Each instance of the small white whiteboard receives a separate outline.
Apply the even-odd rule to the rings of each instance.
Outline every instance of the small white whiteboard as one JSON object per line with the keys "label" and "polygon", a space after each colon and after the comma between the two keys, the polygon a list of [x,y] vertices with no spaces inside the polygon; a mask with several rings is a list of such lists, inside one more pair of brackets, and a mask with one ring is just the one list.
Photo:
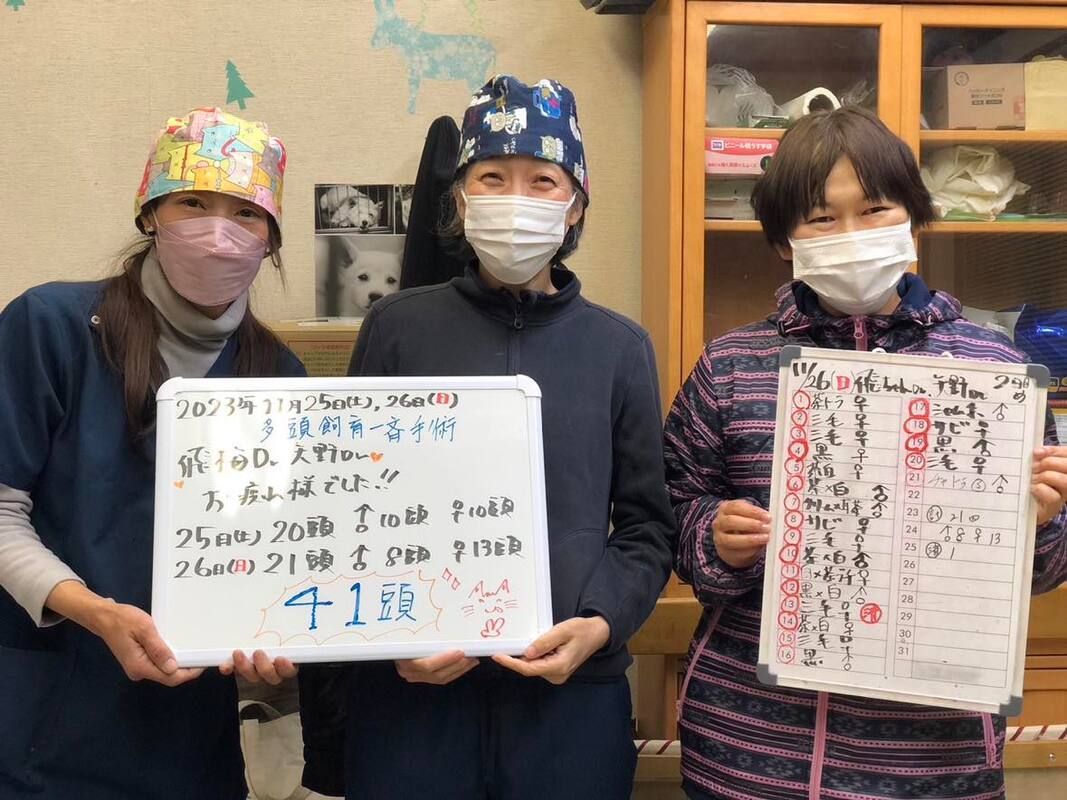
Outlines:
{"label": "small white whiteboard", "polygon": [[368,660],[416,657],[458,648],[471,656],[520,652],[552,624],[539,386],[526,376],[501,377],[169,380],[159,390],[152,615],[182,666],[213,666],[230,658],[234,650],[260,650],[297,661]]}
{"label": "small white whiteboard", "polygon": [[758,674],[764,683],[892,700],[1013,715],[1021,709],[1036,513],[1029,494],[1033,449],[1043,442],[1048,371],[1044,367],[789,346],[782,350],[771,498],[772,534],[767,552]]}

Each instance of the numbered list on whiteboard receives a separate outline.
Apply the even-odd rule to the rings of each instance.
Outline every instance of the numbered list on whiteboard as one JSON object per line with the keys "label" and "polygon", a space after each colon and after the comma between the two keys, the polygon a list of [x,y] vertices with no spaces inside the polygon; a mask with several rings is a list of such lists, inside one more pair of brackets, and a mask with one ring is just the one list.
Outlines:
{"label": "numbered list on whiteboard", "polygon": [[775,535],[768,558],[773,583],[765,590],[764,633],[773,645],[762,650],[772,674],[831,683],[846,694],[898,690],[920,703],[957,695],[964,686],[978,703],[1002,701],[1014,682],[1020,598],[1027,578],[1028,496],[1037,388],[1023,366],[987,365],[973,369],[948,360],[908,358],[905,364],[879,363],[876,357],[822,360],[806,352],[783,368],[775,483]]}

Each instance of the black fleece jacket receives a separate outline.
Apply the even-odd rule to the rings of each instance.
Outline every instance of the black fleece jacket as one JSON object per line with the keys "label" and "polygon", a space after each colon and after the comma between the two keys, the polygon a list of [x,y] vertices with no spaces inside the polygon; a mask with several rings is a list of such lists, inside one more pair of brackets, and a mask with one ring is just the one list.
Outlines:
{"label": "black fleece jacket", "polygon": [[402,292],[381,300],[364,321],[348,374],[366,376],[529,375],[541,388],[553,610],[556,623],[575,616],[602,615],[611,627],[611,642],[577,673],[583,677],[621,675],[630,661],[624,645],[652,610],[670,570],[674,517],[664,489],[661,417],[653,352],[647,333],[636,324],[581,297],[579,279],[567,269],[555,268],[551,274],[558,291],[551,295],[529,292],[517,299],[507,291],[490,289],[473,269],[446,284]]}
{"label": "black fleece jacket", "polygon": [[[487,287],[473,268],[446,284],[403,291],[378,301],[363,323],[349,369],[354,376],[528,375],[542,390],[542,415],[553,610],[556,623],[577,616],[602,615],[610,625],[610,642],[577,671],[571,680],[594,680],[621,675],[631,661],[624,644],[650,614],[670,571],[676,524],[665,490],[662,448],[662,420],[653,350],[647,333],[634,322],[582,298],[578,278],[562,266],[551,270],[556,294],[525,293],[520,297]],[[302,695],[325,700],[316,670],[302,670]],[[313,771],[315,730],[306,732],[308,779]],[[319,715],[304,702],[305,726]]]}

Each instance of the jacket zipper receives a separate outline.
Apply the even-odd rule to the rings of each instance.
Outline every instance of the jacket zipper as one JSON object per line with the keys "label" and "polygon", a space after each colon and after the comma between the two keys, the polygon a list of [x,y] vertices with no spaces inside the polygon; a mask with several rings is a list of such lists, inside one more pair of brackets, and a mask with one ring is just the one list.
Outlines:
{"label": "jacket zipper", "polygon": [[696,647],[692,649],[688,663],[675,705],[676,722],[681,723],[684,706],[688,691],[688,687],[699,658],[716,627],[723,611],[723,606],[719,605],[711,614],[705,632]]}
{"label": "jacket zipper", "polygon": [[992,767],[1001,767],[1001,761],[998,756],[997,745],[997,739],[991,715],[987,713],[982,715],[984,741],[986,752],[986,760],[988,765]]}
{"label": "jacket zipper", "polygon": [[828,702],[828,692],[818,692],[816,714],[811,772],[809,784],[809,800],[820,800],[823,765],[825,754],[825,744]]}
{"label": "jacket zipper", "polygon": [[854,337],[856,342],[855,349],[858,351],[868,351],[868,337],[864,317],[853,317],[854,329]]}
{"label": "jacket zipper", "polygon": [[[820,800],[822,776],[825,754],[827,717],[828,711],[828,693],[818,691],[813,747],[811,771],[809,783],[809,800]],[[868,351],[868,336],[864,318],[856,315],[853,319],[853,333],[855,341],[855,350],[860,351]]]}
{"label": "jacket zipper", "polygon": [[514,309],[514,315],[512,325],[512,333],[509,337],[508,355],[507,374],[518,374],[519,368],[519,337],[525,326],[525,321],[522,304],[521,300],[516,302]]}

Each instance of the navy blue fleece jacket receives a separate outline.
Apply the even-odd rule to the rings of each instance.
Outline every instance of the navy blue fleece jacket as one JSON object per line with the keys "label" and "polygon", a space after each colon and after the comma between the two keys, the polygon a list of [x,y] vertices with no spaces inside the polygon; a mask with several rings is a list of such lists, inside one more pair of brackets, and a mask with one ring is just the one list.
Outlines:
{"label": "navy blue fleece jacket", "polygon": [[[670,571],[676,522],[665,491],[660,408],[653,350],[647,333],[632,321],[583,299],[578,278],[564,268],[552,269],[556,294],[524,293],[521,298],[488,287],[473,269],[445,284],[402,291],[378,302],[363,322],[348,374],[362,376],[528,375],[541,387],[553,612],[557,622],[576,616],[602,615],[612,631],[609,643],[576,672],[571,680],[595,680],[622,674],[631,661],[624,645],[651,612]],[[306,664],[300,674],[305,743],[305,785],[323,792],[340,792],[340,733],[343,729],[345,672]]]}
{"label": "navy blue fleece jacket", "polygon": [[447,284],[405,291],[379,301],[364,321],[348,372],[355,376],[529,375],[541,388],[554,621],[582,615],[602,615],[611,627],[611,642],[578,672],[578,676],[618,675],[630,664],[624,645],[652,610],[670,570],[675,521],[664,489],[660,410],[654,356],[648,334],[636,324],[581,297],[579,279],[567,269],[555,268],[551,274],[558,291],[551,295],[528,292],[517,298],[507,291],[490,289],[472,269]]}

